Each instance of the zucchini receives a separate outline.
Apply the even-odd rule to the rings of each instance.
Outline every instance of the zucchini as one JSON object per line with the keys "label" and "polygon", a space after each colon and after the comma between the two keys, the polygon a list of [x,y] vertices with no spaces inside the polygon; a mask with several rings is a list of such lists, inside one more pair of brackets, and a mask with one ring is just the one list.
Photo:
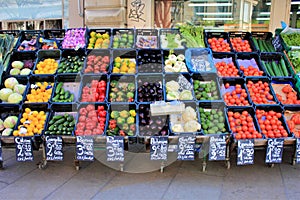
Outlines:
{"label": "zucchini", "polygon": [[73,121],[69,123],[69,127],[73,127],[75,124],[75,120],[73,120]]}
{"label": "zucchini", "polygon": [[58,120],[64,117],[61,115],[55,115],[55,117],[54,115],[52,119],[54,120]]}
{"label": "zucchini", "polygon": [[66,118],[68,120],[66,121],[72,122],[74,119],[74,117],[70,115]]}
{"label": "zucchini", "polygon": [[63,82],[60,82],[57,86],[55,92],[56,94],[60,93],[61,90],[63,85]]}
{"label": "zucchini", "polygon": [[61,88],[60,92],[59,93],[60,95],[64,95],[65,91],[64,88]]}
{"label": "zucchini", "polygon": [[53,97],[52,100],[53,101],[55,102],[59,100],[59,95],[57,95],[59,94],[55,95],[54,99]]}
{"label": "zucchini", "polygon": [[70,96],[70,92],[68,91],[66,91],[64,95],[64,99],[68,99]]}
{"label": "zucchini", "polygon": [[58,120],[53,124],[61,124],[66,121],[65,120],[65,119],[63,118]]}
{"label": "zucchini", "polygon": [[61,131],[62,131],[64,127],[63,124],[61,124],[58,126],[58,130]]}
{"label": "zucchini", "polygon": [[284,76],[288,76],[289,74],[287,68],[287,66],[286,66],[283,58],[280,59],[281,68],[283,72]]}

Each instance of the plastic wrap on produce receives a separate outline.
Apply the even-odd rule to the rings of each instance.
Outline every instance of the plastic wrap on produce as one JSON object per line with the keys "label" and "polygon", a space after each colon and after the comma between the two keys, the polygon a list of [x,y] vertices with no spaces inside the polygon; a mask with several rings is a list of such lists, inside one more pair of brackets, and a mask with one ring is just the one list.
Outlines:
{"label": "plastic wrap on produce", "polygon": [[213,64],[212,52],[211,51],[209,48],[189,48],[191,49],[187,49],[185,53],[186,63],[189,70],[190,71],[194,73],[201,72],[216,72],[216,69]]}

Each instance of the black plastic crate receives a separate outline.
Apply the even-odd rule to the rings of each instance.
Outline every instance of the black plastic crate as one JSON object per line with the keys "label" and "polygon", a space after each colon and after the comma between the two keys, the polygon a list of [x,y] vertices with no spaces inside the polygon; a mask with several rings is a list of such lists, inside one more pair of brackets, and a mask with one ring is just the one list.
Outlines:
{"label": "black plastic crate", "polygon": [[137,102],[147,102],[162,101],[164,100],[163,83],[163,76],[160,74],[151,74],[147,75],[138,75],[137,78],[137,96],[136,98]]}
{"label": "black plastic crate", "polygon": [[82,49],[76,50],[72,49],[62,50],[60,62],[57,70],[57,74],[71,75],[72,74],[80,74],[80,73],[84,67],[84,62],[86,58],[86,54],[84,50]]}
{"label": "black plastic crate", "polygon": [[168,115],[154,116],[151,115],[150,107],[150,103],[142,103],[138,104],[138,114],[137,112],[138,118],[138,127],[139,131],[138,132],[140,137],[149,136],[165,136],[169,135],[169,117]]}
{"label": "black plastic crate", "polygon": [[[53,94],[53,89],[55,81],[55,77],[54,76],[44,75],[40,75],[38,76],[31,76],[29,79],[30,88],[27,91],[27,93],[24,104],[38,104],[36,105],[44,104],[48,104]],[[44,83],[48,85],[48,88],[46,85],[45,90],[51,90],[51,92],[49,97],[46,101],[46,97],[44,100],[41,95],[37,99],[37,90],[41,89],[41,86],[39,86],[44,84]],[[39,83],[41,84],[38,84]],[[35,92],[32,92],[33,91]]]}
{"label": "black plastic crate", "polygon": [[[265,67],[266,71],[270,77],[292,77],[294,73],[292,66],[291,66],[286,57],[283,53],[261,53],[260,57],[262,65]],[[282,64],[281,60],[283,61],[286,68],[288,74],[287,76],[284,74],[282,75],[283,72],[281,66],[282,66],[281,62]],[[273,74],[270,73],[269,70],[271,68],[273,72]],[[278,69],[275,71],[274,70],[274,68]],[[272,64],[273,60],[275,62]],[[278,71],[280,71],[280,73],[279,75]],[[276,72],[277,71],[277,74]]]}
{"label": "black plastic crate", "polygon": [[[162,49],[162,54],[163,72],[167,74],[169,73],[171,74],[176,73],[189,74],[185,61],[185,51],[184,49],[180,49],[168,50],[164,49],[163,51]],[[175,55],[176,57],[176,58],[174,57]]]}
{"label": "black plastic crate", "polygon": [[113,36],[112,43],[112,48],[116,49],[121,48],[134,48],[135,46],[135,33],[134,29],[118,29],[114,28],[113,30],[112,28],[112,38]]}
{"label": "black plastic crate", "polygon": [[227,117],[226,112],[226,107],[224,103],[222,102],[200,102],[199,105],[199,113],[201,125],[201,128],[204,135],[219,134],[230,134],[231,132],[229,126]]}
{"label": "black plastic crate", "polygon": [[38,72],[43,69],[38,70],[38,66],[40,62],[44,62],[47,59],[54,59],[57,64],[57,67],[58,67],[59,62],[61,55],[61,51],[59,50],[39,50],[37,53],[37,58],[36,63],[33,70],[32,75],[44,75],[42,74],[52,75],[56,74],[56,72],[57,68],[56,67],[55,72],[53,69],[53,73],[46,73],[42,71],[44,73]]}
{"label": "black plastic crate", "polygon": [[15,40],[14,41],[13,49],[14,47],[15,49],[18,42],[20,35],[20,30],[0,30],[0,34],[5,34],[14,36]]}
{"label": "black plastic crate", "polygon": [[159,32],[159,40],[160,48],[163,49],[184,49],[185,47],[185,43],[187,43],[183,39],[180,33],[179,29],[160,29]]}
{"label": "black plastic crate", "polygon": [[[21,85],[25,86],[25,90],[24,88],[15,88],[16,83],[15,85],[14,83],[14,88],[11,88],[12,85],[8,87],[6,94],[7,94],[8,91],[11,90],[9,96],[7,96],[8,99],[7,100],[5,96],[1,97],[0,101],[2,105],[3,104],[7,105],[14,104],[21,105],[24,101],[26,99],[26,95],[29,88],[30,87],[29,82],[27,77],[22,77],[4,76],[6,77],[2,77],[3,79],[1,80],[3,80],[0,87],[1,90],[4,90],[4,88],[7,88],[5,85],[5,81],[8,79],[13,79],[14,81],[17,80],[18,82],[18,84],[23,84]],[[10,102],[9,104],[8,100],[12,101],[12,99],[13,95],[11,98],[9,97],[12,93],[17,93],[21,95],[22,97],[22,98],[19,103],[15,102]],[[22,94],[22,89],[24,89],[23,93]],[[6,99],[1,99],[4,98]]]}
{"label": "black plastic crate", "polygon": [[[192,84],[190,75],[186,74],[182,75],[183,74],[166,74],[164,77],[164,83],[165,89],[164,87],[165,95],[165,101],[182,100],[186,101],[191,100],[196,100],[194,99],[193,90],[193,84]],[[189,97],[188,95],[190,95],[190,99]]]}
{"label": "black plastic crate", "polygon": [[272,43],[273,35],[271,32],[251,32],[253,42],[257,50],[261,52],[276,52],[276,51]]}
{"label": "black plastic crate", "polygon": [[[22,66],[21,70],[25,68],[25,66],[30,66],[30,70],[29,74],[24,75],[20,75],[20,73],[16,75],[12,75],[12,76],[19,77],[27,77],[33,72],[31,72],[33,69],[35,65],[37,56],[36,52],[18,52],[14,51],[10,58],[10,60],[8,66],[6,70],[5,75],[10,75],[10,72],[12,68],[13,70],[12,63],[15,61],[21,61],[23,64],[23,68]],[[29,62],[29,61],[31,62],[26,64],[25,62]],[[29,64],[31,65],[28,65]]]}
{"label": "black plastic crate", "polygon": [[243,52],[240,50],[234,49],[234,45],[232,41],[233,38],[241,38],[243,40],[247,40],[249,44],[252,51],[250,52],[254,52],[257,51],[257,50],[253,42],[252,37],[250,32],[229,32],[229,36],[231,44],[235,52]]}
{"label": "black plastic crate", "polygon": [[[108,84],[108,79],[107,75],[103,74],[99,75],[84,75],[81,80],[79,95],[78,100],[80,102],[94,102],[92,103],[99,102],[106,102],[107,100],[108,87],[109,83]],[[105,97],[100,97],[100,95],[99,94],[103,93],[98,89],[97,89],[99,81],[100,82],[103,81],[106,83],[104,95],[105,93]],[[85,92],[83,91],[89,87],[88,96],[83,96]],[[95,82],[97,81],[98,83]],[[94,81],[94,86],[93,84]]]}
{"label": "black plastic crate", "polygon": [[[50,100],[51,103],[60,105],[69,104],[75,102],[77,102],[79,98],[79,93],[81,81],[81,78],[75,75],[66,76],[58,75],[56,78],[55,84],[54,85],[53,94]],[[60,89],[57,88],[59,87]]]}
{"label": "black plastic crate", "polygon": [[[106,49],[111,48],[112,36],[112,34],[111,29],[107,29],[103,28],[105,29],[88,29],[87,32],[86,37],[87,49]],[[103,36],[105,33],[105,38],[103,38]],[[108,37],[107,39],[106,35],[107,33]],[[98,44],[100,45],[95,45]]]}
{"label": "black plastic crate", "polygon": [[[170,114],[169,117],[169,121],[170,135],[178,135],[187,133],[197,135],[202,135],[201,128],[198,104],[196,102],[186,101],[181,101],[184,103],[185,107],[184,112],[181,114]],[[192,114],[190,109],[187,107],[190,107],[196,112]],[[198,124],[192,123],[191,122],[191,121],[196,121],[197,123]]]}
{"label": "black plastic crate", "polygon": [[239,107],[252,106],[252,102],[250,97],[249,92],[245,84],[245,80],[241,78],[235,79],[224,78],[219,80],[220,85],[220,89],[222,97],[227,107]]}
{"label": "black plastic crate", "polygon": [[136,29],[136,45],[135,43],[136,48],[158,48],[159,44],[158,46],[159,41],[158,34],[158,30],[156,29]]}
{"label": "black plastic crate", "polygon": [[[246,78],[246,84],[245,82],[251,100],[255,106],[260,105],[270,105],[279,104],[277,100],[276,96],[271,85],[270,84],[270,79],[266,78]],[[259,91],[254,91],[254,89],[251,93],[251,89],[248,86],[249,81],[251,81],[255,84],[258,83],[259,85],[260,81],[269,85],[267,85],[269,88],[269,95],[271,95],[269,99],[268,97],[267,99],[268,100],[262,103],[258,103],[261,101],[255,96],[261,92]]]}
{"label": "black plastic crate", "polygon": [[111,75],[109,81],[108,98],[108,102],[132,102],[134,103],[136,99],[136,83],[135,76],[133,75]]}
{"label": "black plastic crate", "polygon": [[[229,36],[227,32],[205,32],[205,40],[206,46],[210,48],[212,51],[213,52],[233,52],[233,49],[230,42]],[[210,43],[208,42],[214,38],[217,38],[215,39],[220,40],[219,38],[223,39],[225,42],[229,44],[229,49],[226,49],[226,51],[219,49],[214,49]],[[213,41],[211,42],[215,42],[217,41]]]}
{"label": "black plastic crate", "polygon": [[[210,74],[206,74],[204,75],[198,74],[192,74],[193,94],[195,98],[195,99],[201,102],[221,101],[222,101],[222,99],[220,93],[219,82],[216,74],[214,73]],[[207,87],[207,84],[209,84],[212,86]],[[206,91],[204,90],[207,88],[210,88]],[[214,84],[210,84],[213,82],[214,82]],[[203,93],[204,91],[206,94],[206,95]],[[213,89],[216,88],[215,90]]]}
{"label": "black plastic crate", "polygon": [[8,105],[0,104],[0,110],[1,110],[0,114],[0,118],[4,123],[5,121],[5,119],[9,117],[15,116],[17,118],[12,118],[12,121],[9,122],[12,122],[5,125],[5,127],[2,123],[3,128],[0,132],[0,133],[2,137],[8,136],[12,136],[13,135],[13,131],[17,129],[17,124],[20,119],[21,115],[20,114],[20,105]]}
{"label": "black plastic crate", "polygon": [[21,31],[20,33],[20,37],[18,41],[17,47],[17,51],[36,51],[42,47],[38,41],[41,35],[42,35],[42,31],[40,30],[27,30],[25,31]]}
{"label": "black plastic crate", "polygon": [[[98,103],[80,103],[78,106],[78,111],[76,123],[75,132],[74,132],[76,136],[91,135],[95,136],[98,135],[105,135],[106,133],[107,124],[109,117],[109,105],[105,103],[101,103],[97,102]],[[89,122],[94,121],[93,123],[91,127],[88,127],[86,122]],[[97,122],[92,119],[96,117],[98,121]],[[95,115],[96,113],[97,117]],[[103,108],[102,110],[100,109]]]}
{"label": "black plastic crate", "polygon": [[[230,107],[232,108],[227,108],[227,116],[230,130],[231,130],[234,140],[245,139],[264,139],[264,135],[260,133],[260,130],[257,119],[256,117],[254,108],[250,107]],[[242,120],[237,121],[239,115],[242,115],[244,111],[247,111],[248,112],[244,114],[249,114],[246,116],[241,118],[245,118],[244,122],[245,121],[247,120],[247,117],[251,116],[252,120],[248,119],[253,125],[252,127],[247,126],[247,130],[242,131],[242,125],[241,127],[242,121]],[[248,131],[248,128],[253,128],[254,130],[252,131],[258,131],[253,133],[256,133],[247,136],[247,132],[250,132],[251,130]],[[236,119],[234,115],[236,113],[240,113],[235,116],[237,117]]]}
{"label": "black plastic crate", "polygon": [[162,73],[162,54],[161,50],[155,49],[147,50],[149,49],[139,49],[137,53],[137,63],[138,73]]}
{"label": "black plastic crate", "polygon": [[[227,74],[231,75],[233,76],[222,76],[222,71],[223,71],[221,67],[216,67],[217,69],[217,73],[219,77],[225,77],[223,78],[230,77],[243,77],[243,73],[240,71],[239,66],[237,63],[235,54],[233,53],[214,53],[213,56],[213,60],[215,67],[217,63],[220,63],[225,62],[227,64],[226,66],[231,63],[234,65],[237,71],[237,75],[233,74],[233,72]],[[224,68],[225,72],[228,71],[228,67],[226,67]]]}
{"label": "black plastic crate", "polygon": [[[260,132],[266,136],[268,138],[273,138],[267,131],[272,131],[272,132],[276,138],[288,137],[292,137],[293,135],[290,133],[286,123],[286,121],[283,114],[283,109],[278,105],[270,105],[266,106],[257,106],[256,109],[256,116],[258,121],[259,129],[260,127]],[[259,110],[263,110],[264,113],[266,112],[273,111],[277,113],[280,113],[281,117],[277,116],[287,134],[287,136],[282,136],[284,135],[278,136],[280,135],[276,136],[276,134],[281,132],[279,128],[279,127],[275,128],[277,127],[272,126],[271,122],[272,118],[267,118],[265,114],[261,113],[260,114]],[[264,132],[262,127],[264,124],[266,131],[266,133],[265,130]],[[266,120],[269,120],[270,123],[266,123]],[[269,125],[270,125],[270,127],[266,127]],[[278,126],[278,125],[276,123],[276,126]]]}
{"label": "black plastic crate", "polygon": [[43,37],[46,39],[54,40],[57,44],[60,49],[62,44],[62,42],[65,36],[65,34],[66,30],[64,29],[47,29],[43,31]]}
{"label": "black plastic crate", "polygon": [[[256,53],[238,53],[236,56],[236,61],[240,70],[243,71],[243,75],[246,77],[260,77],[267,76],[267,74],[264,67],[261,64],[260,60],[260,56]],[[258,72],[257,71],[258,75],[254,74],[252,76],[251,72],[246,72],[245,68],[246,69],[248,69],[251,65],[253,69],[254,68],[255,68],[262,72]],[[251,68],[249,69],[252,70]]]}
{"label": "black plastic crate", "polygon": [[[138,134],[137,127],[138,123],[137,116],[137,109],[135,104],[133,103],[126,103],[122,104],[118,103],[112,103],[110,104],[109,115],[109,119],[107,128],[106,135],[111,136],[134,136]],[[112,120],[116,120],[115,121],[116,128],[113,128],[111,124],[113,123]]]}
{"label": "black plastic crate", "polygon": [[[53,104],[55,105],[51,105],[51,106],[47,124],[45,130],[44,135],[47,136],[55,135],[68,136],[73,136],[78,112],[77,111],[77,105],[75,104],[71,104],[65,105]],[[57,117],[60,116],[62,117]]]}
{"label": "black plastic crate", "polygon": [[190,73],[216,73],[216,69],[213,62],[212,53],[211,49],[207,48],[187,48],[185,52],[185,56],[186,64]]}
{"label": "black plastic crate", "polygon": [[[299,106],[300,104],[300,97],[299,88],[296,87],[296,83],[295,79],[291,78],[272,78],[271,85],[278,101],[282,106],[286,105],[291,106]],[[283,88],[286,86],[290,86],[290,90],[286,90],[286,94],[290,93],[291,89],[294,93],[295,91],[295,97],[296,97],[295,101],[286,101],[286,97],[283,97]]]}
{"label": "black plastic crate", "polygon": [[85,74],[94,74],[101,73],[108,74],[110,69],[110,66],[112,62],[111,57],[111,51],[107,49],[96,49],[94,50],[88,50],[86,54],[87,54],[86,58],[84,62],[84,68],[82,69],[82,73]]}
{"label": "black plastic crate", "polygon": [[137,51],[132,49],[114,49],[112,53],[112,61],[110,72],[113,74],[136,74],[137,72],[137,60],[136,62],[137,56]]}

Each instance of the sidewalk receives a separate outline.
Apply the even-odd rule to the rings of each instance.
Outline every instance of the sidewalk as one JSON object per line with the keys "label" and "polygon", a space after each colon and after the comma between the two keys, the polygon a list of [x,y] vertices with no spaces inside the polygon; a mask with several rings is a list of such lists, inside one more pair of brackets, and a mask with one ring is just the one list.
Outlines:
{"label": "sidewalk", "polygon": [[[276,165],[272,168],[267,167],[264,163],[264,151],[255,151],[255,164],[250,166],[236,166],[235,160],[231,160],[231,169],[226,169],[223,162],[208,162],[207,168],[207,172],[201,172],[202,168],[202,162],[198,158],[194,161],[177,161],[166,167],[163,174],[158,170],[147,173],[128,173],[117,171],[106,166],[98,160],[91,162],[80,162],[81,168],[79,171],[75,170],[73,159],[74,157],[74,147],[65,147],[65,159],[61,162],[48,162],[47,168],[40,170],[36,164],[42,159],[41,155],[41,151],[34,151],[35,161],[21,163],[15,161],[15,150],[3,148],[4,170],[0,171],[0,185],[1,199],[48,199],[108,199],[112,200],[117,199],[171,199],[220,199],[224,200],[235,199],[299,199],[300,169],[300,165],[291,166],[290,161],[291,152],[284,151],[283,163]],[[136,159],[128,164],[143,165],[143,160]]]}

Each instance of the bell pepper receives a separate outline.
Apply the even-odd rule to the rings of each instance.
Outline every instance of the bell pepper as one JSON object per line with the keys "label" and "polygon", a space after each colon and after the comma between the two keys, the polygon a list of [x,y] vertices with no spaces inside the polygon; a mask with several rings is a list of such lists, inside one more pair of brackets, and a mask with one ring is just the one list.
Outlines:
{"label": "bell pepper", "polygon": [[294,114],[291,119],[296,125],[299,125],[300,123],[300,114]]}

